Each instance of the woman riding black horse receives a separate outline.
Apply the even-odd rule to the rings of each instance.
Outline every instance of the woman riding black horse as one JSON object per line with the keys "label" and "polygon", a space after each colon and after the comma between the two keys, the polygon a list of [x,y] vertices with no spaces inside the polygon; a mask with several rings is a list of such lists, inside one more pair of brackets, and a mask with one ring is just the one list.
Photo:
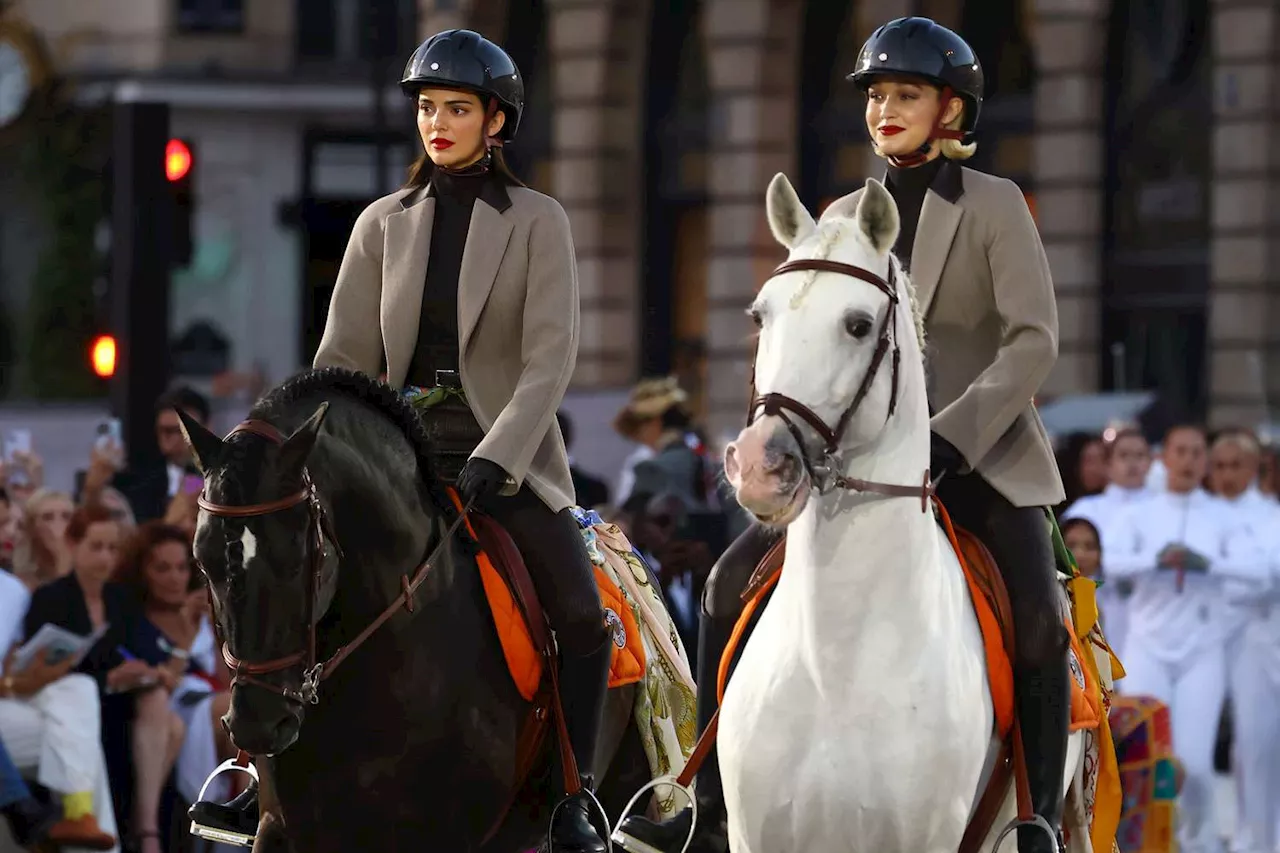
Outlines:
{"label": "woman riding black horse", "polygon": [[[1056,359],[1057,329],[1056,305],[1046,258],[1022,192],[1011,182],[958,166],[977,150],[972,138],[983,98],[983,75],[977,55],[959,35],[925,17],[895,19],[876,30],[863,47],[852,80],[867,96],[866,121],[876,154],[889,161],[887,185],[898,206],[902,225],[894,252],[911,272],[926,315],[926,335],[930,346],[933,476],[943,476],[938,493],[958,523],[980,537],[996,558],[1010,595],[1016,629],[1014,691],[1028,765],[1032,806],[1061,837],[1062,791],[1069,718],[1068,638],[1059,613],[1055,563],[1045,509],[1064,499],[1051,447],[1031,401]],[[698,658],[699,724],[704,728],[714,711],[717,668],[742,607],[740,596],[752,572],[781,533],[755,523],[722,556],[705,587]],[[631,853],[679,849],[690,827],[688,811],[661,825],[636,817],[626,819],[614,839]],[[703,765],[697,792],[705,814],[723,815],[715,756]],[[1025,826],[1018,833],[1019,851],[1047,852],[1054,848],[1045,832]]]}
{"label": "woman riding black horse", "polygon": [[[579,302],[574,249],[565,212],[555,200],[524,187],[506,167],[501,146],[516,136],[524,105],[523,81],[508,53],[471,30],[449,30],[427,39],[410,58],[400,85],[416,101],[418,126],[426,152],[413,168],[407,187],[368,206],[356,223],[341,266],[315,367],[340,366],[377,376],[385,359],[387,383],[432,405],[424,411],[428,432],[444,449],[463,450],[459,472],[442,459],[443,476],[455,475],[460,496],[500,522],[519,546],[556,635],[562,661],[560,683],[572,749],[588,790],[612,653],[591,563],[571,508],[574,496],[567,455],[555,416],[573,372],[578,348]],[[603,853],[607,845],[591,824],[588,795],[579,792],[559,807],[551,832],[552,849],[566,853]],[[224,806],[198,802],[191,810],[194,820],[244,822],[257,811],[252,792]]]}

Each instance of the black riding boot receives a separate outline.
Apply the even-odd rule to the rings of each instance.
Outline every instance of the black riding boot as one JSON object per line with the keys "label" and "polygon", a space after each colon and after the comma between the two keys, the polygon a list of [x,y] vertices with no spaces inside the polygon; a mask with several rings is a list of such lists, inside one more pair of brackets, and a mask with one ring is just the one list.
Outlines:
{"label": "black riding boot", "polygon": [[[585,789],[594,789],[594,780],[592,774],[598,734],[601,725],[613,647],[611,639],[606,638],[598,649],[584,656],[563,655],[560,680],[561,700],[564,708],[570,743],[579,771],[581,782]],[[585,792],[568,797],[557,809],[549,838],[549,853],[607,853],[608,844],[592,822],[601,816]]]}
{"label": "black riding boot", "polygon": [[[700,621],[697,676],[698,693],[697,700],[698,732],[702,735],[718,707],[717,686],[719,665],[731,637],[735,620],[717,620],[704,612]],[[640,814],[625,817],[611,838],[615,845],[630,853],[679,853],[689,835],[693,814],[692,809],[686,808],[667,821],[657,823]],[[697,775],[698,824],[704,831],[698,834],[714,846],[715,841],[725,836],[722,788],[716,750],[713,745]]]}
{"label": "black riding boot", "polygon": [[245,790],[225,804],[203,801],[196,802],[189,808],[188,815],[192,822],[191,833],[199,837],[227,844],[252,847],[259,821],[258,782],[252,780]]}
{"label": "black riding boot", "polygon": [[1019,853],[1060,853],[1065,849],[1062,836],[1063,788],[1070,719],[1070,676],[1064,653],[1063,657],[1047,665],[1020,669],[1014,674],[1015,701],[1026,759],[1032,808],[1036,814],[1044,819],[1057,835],[1056,849],[1040,827],[1022,826],[1017,831]]}

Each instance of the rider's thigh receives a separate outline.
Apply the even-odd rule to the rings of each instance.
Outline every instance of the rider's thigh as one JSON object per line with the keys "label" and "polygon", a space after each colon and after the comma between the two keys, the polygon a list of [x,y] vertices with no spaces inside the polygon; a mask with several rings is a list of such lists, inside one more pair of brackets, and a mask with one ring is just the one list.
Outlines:
{"label": "rider's thigh", "polygon": [[1069,639],[1060,614],[1055,558],[1044,512],[1040,507],[1014,507],[1002,498],[988,508],[989,547],[995,558],[1009,594],[1015,628],[1015,665],[1042,666],[1062,657]]}
{"label": "rider's thigh", "polygon": [[781,531],[767,528],[754,521],[724,552],[714,566],[705,584],[702,597],[702,609],[704,615],[713,619],[736,619],[745,606],[741,596],[757,566],[781,536]]}
{"label": "rider's thigh", "polygon": [[485,508],[507,531],[523,557],[541,604],[553,625],[562,646],[571,654],[587,654],[597,648],[608,633],[602,618],[602,606],[593,568],[582,539],[581,529],[569,511],[554,512],[526,487],[513,496],[495,498],[485,503]]}

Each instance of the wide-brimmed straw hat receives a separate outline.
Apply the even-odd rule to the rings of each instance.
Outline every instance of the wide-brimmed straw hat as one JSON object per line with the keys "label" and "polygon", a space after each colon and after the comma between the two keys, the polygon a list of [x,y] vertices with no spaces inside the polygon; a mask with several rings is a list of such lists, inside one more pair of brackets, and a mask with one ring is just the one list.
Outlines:
{"label": "wide-brimmed straw hat", "polygon": [[632,390],[627,404],[614,416],[613,427],[618,433],[633,441],[640,424],[653,418],[661,416],[674,407],[687,404],[688,395],[679,385],[675,377],[669,377],[642,379]]}

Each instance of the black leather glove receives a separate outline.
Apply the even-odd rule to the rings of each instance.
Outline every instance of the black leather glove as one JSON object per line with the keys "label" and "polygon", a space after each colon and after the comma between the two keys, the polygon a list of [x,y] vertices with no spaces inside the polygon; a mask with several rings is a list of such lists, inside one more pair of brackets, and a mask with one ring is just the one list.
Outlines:
{"label": "black leather glove", "polygon": [[497,496],[508,480],[509,475],[502,467],[486,459],[475,457],[471,457],[464,465],[458,477],[457,488],[465,504],[474,500],[478,502]]}
{"label": "black leather glove", "polygon": [[931,477],[936,478],[944,472],[952,476],[959,474],[963,468],[967,468],[967,463],[960,451],[944,438],[936,433],[931,433],[931,447],[930,470]]}

